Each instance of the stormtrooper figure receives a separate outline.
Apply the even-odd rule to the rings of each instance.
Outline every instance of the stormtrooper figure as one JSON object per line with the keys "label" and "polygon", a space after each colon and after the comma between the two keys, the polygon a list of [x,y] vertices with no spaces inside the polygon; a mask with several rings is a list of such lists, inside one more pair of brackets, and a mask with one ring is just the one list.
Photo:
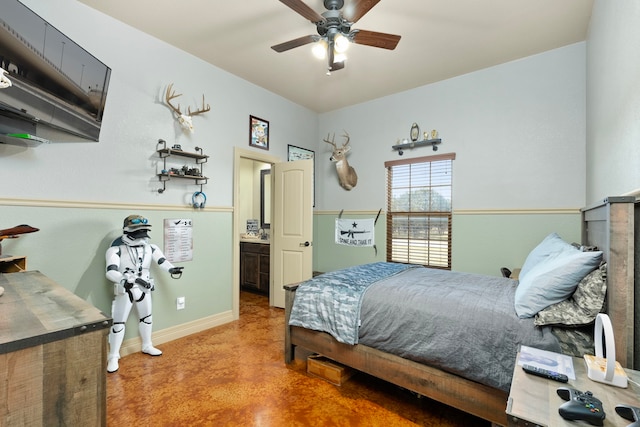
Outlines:
{"label": "stormtrooper figure", "polygon": [[124,219],[123,230],[123,235],[115,240],[106,252],[106,278],[114,284],[114,299],[112,305],[113,324],[109,336],[110,350],[108,354],[107,372],[111,373],[117,371],[119,367],[120,350],[125,334],[125,324],[134,303],[139,317],[139,331],[142,341],[142,352],[154,356],[160,356],[162,351],[154,347],[151,340],[152,332],[152,308],[151,293],[154,289],[154,282],[150,275],[150,268],[152,260],[159,265],[161,269],[170,273],[172,278],[179,279],[182,273],[182,267],[175,267],[165,259],[164,255],[157,245],[149,243],[149,233],[151,226],[147,219],[138,215],[131,215]]}

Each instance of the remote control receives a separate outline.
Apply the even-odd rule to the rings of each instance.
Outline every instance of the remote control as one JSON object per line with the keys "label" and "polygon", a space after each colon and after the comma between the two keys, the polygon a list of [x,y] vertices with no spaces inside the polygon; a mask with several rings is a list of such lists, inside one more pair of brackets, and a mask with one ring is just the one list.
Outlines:
{"label": "remote control", "polygon": [[566,375],[556,372],[536,367],[528,364],[522,365],[523,370],[527,373],[545,378],[564,383],[568,382],[568,378]]}

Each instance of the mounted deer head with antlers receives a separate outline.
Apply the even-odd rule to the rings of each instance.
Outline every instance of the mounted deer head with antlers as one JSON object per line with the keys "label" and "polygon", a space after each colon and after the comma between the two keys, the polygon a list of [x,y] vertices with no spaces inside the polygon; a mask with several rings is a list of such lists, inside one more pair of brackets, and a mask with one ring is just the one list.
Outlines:
{"label": "mounted deer head with antlers", "polygon": [[335,133],[330,141],[328,135],[327,139],[323,139],[323,141],[333,146],[333,151],[329,161],[336,162],[336,168],[340,185],[346,190],[350,190],[357,185],[357,176],[356,172],[352,166],[350,166],[346,158],[347,153],[350,151],[351,147],[349,146],[350,138],[346,130],[343,136],[346,140],[339,148],[335,143]]}
{"label": "mounted deer head with antlers", "polygon": [[205,105],[204,93],[202,100],[202,108],[192,112],[189,106],[186,114],[182,114],[179,103],[177,107],[172,104],[171,100],[183,95],[181,94],[175,94],[175,91],[172,90],[173,82],[167,88],[165,97],[167,105],[177,114],[176,118],[182,127],[190,132],[194,132],[192,117],[198,114],[201,114],[210,111],[209,103]]}

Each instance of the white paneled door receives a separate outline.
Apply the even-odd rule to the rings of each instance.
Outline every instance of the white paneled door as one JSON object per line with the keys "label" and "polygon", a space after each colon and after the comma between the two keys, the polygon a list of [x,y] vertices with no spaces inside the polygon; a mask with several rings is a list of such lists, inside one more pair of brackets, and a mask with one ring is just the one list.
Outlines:
{"label": "white paneled door", "polygon": [[270,292],[271,298],[270,304],[276,307],[284,308],[285,300],[283,285],[303,281],[312,278],[313,198],[313,160],[301,160],[290,162],[273,164],[272,170],[272,180],[273,213],[271,225],[271,288]]}

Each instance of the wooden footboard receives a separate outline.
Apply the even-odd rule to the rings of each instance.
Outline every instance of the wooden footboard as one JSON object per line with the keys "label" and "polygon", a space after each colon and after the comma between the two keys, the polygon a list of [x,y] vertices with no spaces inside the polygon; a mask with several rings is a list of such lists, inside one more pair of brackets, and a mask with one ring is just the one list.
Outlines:
{"label": "wooden footboard", "polygon": [[460,377],[446,372],[359,344],[354,346],[340,343],[326,333],[288,326],[290,311],[298,284],[284,286],[286,292],[285,317],[285,363],[291,363],[295,355],[295,347],[299,346],[309,351],[321,354],[333,360],[422,395],[500,425],[507,425],[506,408],[508,393]]}

